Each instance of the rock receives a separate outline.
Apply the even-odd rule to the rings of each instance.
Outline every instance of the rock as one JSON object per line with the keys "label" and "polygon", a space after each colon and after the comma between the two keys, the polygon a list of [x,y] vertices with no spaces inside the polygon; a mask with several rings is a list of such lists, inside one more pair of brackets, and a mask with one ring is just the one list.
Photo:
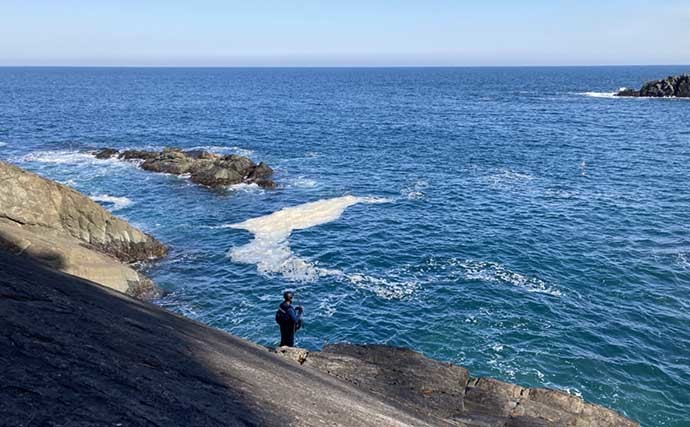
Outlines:
{"label": "rock", "polygon": [[619,91],[615,96],[630,97],[690,97],[690,75],[686,74],[676,76],[670,76],[664,79],[649,81],[643,84],[639,91],[625,88]]}
{"label": "rock", "polygon": [[555,390],[528,388],[488,378],[470,378],[466,369],[458,366],[429,359],[411,350],[378,345],[362,345],[339,344],[327,346],[319,353],[294,348],[277,353],[308,367],[344,380],[364,390],[377,394],[422,415],[432,414],[466,426],[499,427],[511,426],[550,427],[632,427],[638,424],[604,407],[587,403],[577,397]]}
{"label": "rock", "polygon": [[111,158],[115,156],[119,153],[118,150],[117,150],[110,148],[104,148],[94,152],[95,157],[98,159],[107,159]]}
{"label": "rock", "polygon": [[283,426],[402,427],[463,426],[434,416],[422,416],[351,384],[269,352],[263,347],[84,280],[48,269],[25,257],[17,257],[0,252],[0,426],[123,426],[214,427]]}
{"label": "rock", "polygon": [[[229,155],[223,156],[202,150],[193,150],[185,151],[174,148],[167,148],[159,152],[130,150],[119,153],[118,157],[124,160],[142,160],[141,168],[148,171],[178,175],[189,174],[191,181],[201,185],[217,188],[242,183],[255,183],[265,188],[276,188],[276,184],[268,178],[272,175],[273,170],[263,162],[256,165],[247,157],[236,155]],[[111,156],[110,149],[105,149],[96,153],[107,152]]]}
{"label": "rock", "polygon": [[281,346],[271,351],[289,359],[298,363],[301,365],[306,361],[309,354],[309,351],[305,349],[295,347]]}
{"label": "rock", "polygon": [[153,287],[148,279],[122,263],[131,263],[159,258],[167,254],[167,248],[151,236],[131,226],[126,222],[114,216],[91,199],[66,186],[46,179],[6,163],[0,161],[0,246],[18,253],[23,253],[65,272],[89,279],[132,295],[149,294]]}

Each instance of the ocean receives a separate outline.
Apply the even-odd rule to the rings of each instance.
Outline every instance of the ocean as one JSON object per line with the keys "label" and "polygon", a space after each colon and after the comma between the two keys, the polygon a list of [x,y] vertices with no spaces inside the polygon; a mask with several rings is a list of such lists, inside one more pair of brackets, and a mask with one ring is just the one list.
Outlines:
{"label": "ocean", "polygon": [[[556,388],[617,410],[649,426],[690,426],[690,99],[623,99],[610,96],[621,86],[638,87],[646,80],[689,71],[690,67],[434,68],[255,68],[0,68],[0,158],[75,188],[171,247],[168,258],[143,268],[167,294],[157,304],[266,346],[280,341],[274,315],[284,289],[295,289],[297,302],[305,307],[306,325],[297,335],[297,345],[313,349],[335,342],[378,343],[410,347],[431,357],[460,364],[477,376],[489,376],[527,386]],[[181,177],[145,172],[132,163],[96,159],[88,152],[101,147],[151,149],[168,146],[241,154],[274,167],[276,191],[243,184],[218,191],[202,188]]]}

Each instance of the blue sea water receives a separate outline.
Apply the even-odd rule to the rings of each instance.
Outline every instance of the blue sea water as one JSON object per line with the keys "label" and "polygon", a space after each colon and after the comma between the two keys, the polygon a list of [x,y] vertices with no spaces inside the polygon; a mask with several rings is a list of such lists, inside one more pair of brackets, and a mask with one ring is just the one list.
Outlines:
{"label": "blue sea water", "polygon": [[[282,290],[293,287],[306,310],[306,326],[298,335],[298,345],[316,349],[331,342],[382,343],[411,347],[432,357],[465,365],[472,373],[533,386],[554,387],[613,408],[649,426],[690,426],[690,101],[677,99],[619,99],[608,95],[622,86],[637,87],[645,80],[688,71],[690,67],[555,68],[217,69],[0,68],[0,158],[74,187],[171,246],[170,257],[147,267],[147,273],[169,293],[159,304],[213,326],[266,345],[276,345],[278,332],[273,317]],[[166,147],[203,147],[214,152],[242,154],[275,167],[276,191],[243,185],[217,191],[199,187],[180,177],[144,172],[131,163],[93,158],[87,151],[101,147],[146,149]]]}

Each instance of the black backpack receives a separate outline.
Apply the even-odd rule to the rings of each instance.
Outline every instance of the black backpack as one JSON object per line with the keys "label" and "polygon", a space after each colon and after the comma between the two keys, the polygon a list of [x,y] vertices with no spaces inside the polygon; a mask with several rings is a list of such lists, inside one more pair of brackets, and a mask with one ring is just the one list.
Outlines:
{"label": "black backpack", "polygon": [[275,319],[277,324],[282,325],[287,319],[287,313],[283,309],[279,307],[275,315]]}

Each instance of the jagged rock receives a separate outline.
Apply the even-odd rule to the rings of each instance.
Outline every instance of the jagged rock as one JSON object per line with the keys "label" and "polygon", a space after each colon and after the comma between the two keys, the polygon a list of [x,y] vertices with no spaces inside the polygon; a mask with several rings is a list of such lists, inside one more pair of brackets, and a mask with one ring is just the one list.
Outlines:
{"label": "jagged rock", "polygon": [[185,151],[174,148],[167,148],[159,152],[150,151],[128,150],[120,153],[115,150],[107,148],[93,153],[99,158],[108,158],[114,156],[124,160],[137,160],[142,161],[141,168],[148,171],[178,175],[190,174],[190,181],[210,187],[222,187],[242,183],[254,183],[265,188],[275,188],[276,184],[268,178],[272,175],[273,170],[263,162],[256,165],[247,157],[236,155],[229,155],[223,156],[202,150],[193,150]]}
{"label": "jagged rock", "polygon": [[326,346],[321,352],[309,352],[295,348],[277,353],[308,367],[344,380],[360,388],[382,396],[421,414],[434,414],[465,426],[488,427],[634,427],[638,424],[606,408],[585,402],[580,398],[555,390],[523,387],[488,378],[470,378],[466,369],[458,366],[429,359],[411,350],[378,345],[363,345],[338,344]]}
{"label": "jagged rock", "polygon": [[296,362],[301,365],[306,361],[309,354],[309,351],[305,349],[295,347],[281,346],[271,351]]}
{"label": "jagged rock", "polygon": [[164,256],[168,248],[151,236],[131,226],[126,222],[114,216],[91,199],[64,185],[46,179],[4,162],[0,163],[0,247],[31,256],[59,270],[85,278],[133,295],[148,293],[153,289],[151,282],[142,275],[122,263],[146,261]]}
{"label": "jagged rock", "polygon": [[109,148],[105,148],[97,151],[94,154],[97,159],[108,159],[113,157],[117,155],[118,154],[118,150],[113,149]]}
{"label": "jagged rock", "polygon": [[630,97],[690,97],[690,75],[686,74],[676,76],[670,76],[664,79],[649,81],[644,84],[639,91],[637,90],[625,88],[619,91],[615,96]]}

